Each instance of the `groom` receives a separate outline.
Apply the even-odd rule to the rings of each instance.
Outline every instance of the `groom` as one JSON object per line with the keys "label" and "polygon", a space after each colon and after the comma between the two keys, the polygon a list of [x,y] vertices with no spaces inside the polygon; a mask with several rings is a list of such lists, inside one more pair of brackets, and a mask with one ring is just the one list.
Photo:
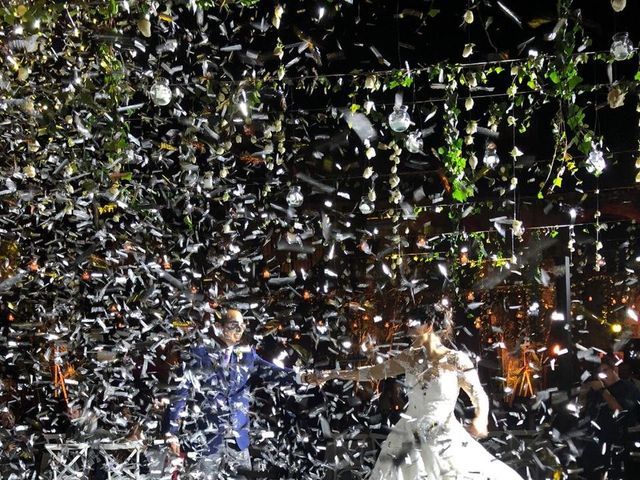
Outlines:
{"label": "groom", "polygon": [[[250,398],[249,381],[254,372],[267,381],[293,382],[296,377],[293,370],[279,367],[261,358],[252,347],[240,344],[247,327],[242,315],[238,310],[228,310],[218,326],[221,331],[220,338],[203,337],[202,344],[192,348],[184,362],[184,373],[176,395],[169,412],[169,433],[167,441],[172,451],[179,455],[182,445],[187,454],[195,463],[191,470],[202,472],[202,476],[196,478],[214,479],[221,478],[244,478],[237,473],[251,470],[251,460],[249,454],[249,412]],[[181,428],[184,434],[180,443],[175,435]],[[231,471],[233,477],[223,476]]]}

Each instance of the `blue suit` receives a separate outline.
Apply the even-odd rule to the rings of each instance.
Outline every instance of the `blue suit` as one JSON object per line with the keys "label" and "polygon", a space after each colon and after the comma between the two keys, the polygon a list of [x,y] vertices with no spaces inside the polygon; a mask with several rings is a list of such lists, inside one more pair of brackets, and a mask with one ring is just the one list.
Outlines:
{"label": "blue suit", "polygon": [[180,427],[179,420],[188,405],[188,416],[182,416],[183,430],[189,433],[189,438],[183,442],[185,449],[197,452],[203,455],[215,454],[225,439],[235,439],[238,449],[243,450],[247,449],[250,443],[249,432],[250,420],[249,415],[250,397],[249,380],[254,373],[259,372],[262,379],[274,381],[293,381],[294,375],[293,370],[279,367],[261,358],[252,347],[236,346],[229,358],[225,358],[228,353],[227,349],[219,345],[209,346],[202,345],[191,349],[182,380],[169,413],[169,431],[176,434]]}

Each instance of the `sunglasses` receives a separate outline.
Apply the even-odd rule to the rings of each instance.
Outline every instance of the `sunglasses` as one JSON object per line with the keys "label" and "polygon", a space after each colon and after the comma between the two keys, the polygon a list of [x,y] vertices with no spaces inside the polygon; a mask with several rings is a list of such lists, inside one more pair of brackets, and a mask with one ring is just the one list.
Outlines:
{"label": "sunglasses", "polygon": [[229,332],[242,333],[246,330],[246,326],[244,324],[234,323],[228,323],[230,324],[226,324],[222,327],[224,331]]}

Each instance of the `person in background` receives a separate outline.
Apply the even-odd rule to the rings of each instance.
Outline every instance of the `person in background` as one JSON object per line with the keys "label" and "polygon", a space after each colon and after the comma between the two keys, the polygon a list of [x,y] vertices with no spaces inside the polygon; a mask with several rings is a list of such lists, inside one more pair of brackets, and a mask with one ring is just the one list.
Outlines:
{"label": "person in background", "polygon": [[634,384],[636,388],[640,389],[640,379],[637,378],[637,373],[633,366],[629,363],[625,361],[618,366],[618,371],[619,377],[623,380],[629,381]]}
{"label": "person in background", "polygon": [[[251,470],[251,461],[249,453],[250,435],[249,407],[251,399],[249,383],[251,377],[257,373],[265,381],[277,383],[294,383],[296,376],[293,370],[279,367],[261,358],[251,346],[242,343],[247,326],[240,311],[231,309],[226,312],[218,325],[220,336],[210,336],[205,332],[200,343],[183,356],[182,377],[175,397],[170,406],[167,441],[172,452],[179,456],[184,449],[191,464],[189,470],[193,478],[213,479],[244,478],[243,474]],[[184,434],[178,439],[180,430]]]}
{"label": "person in background", "polygon": [[634,445],[634,438],[638,435],[632,430],[640,424],[640,391],[632,382],[619,378],[619,361],[613,354],[603,357],[596,376],[583,385],[580,396],[588,418],[589,433],[581,460],[585,476],[589,480],[599,480],[605,477],[610,480],[619,479],[640,479],[640,465],[633,455],[633,450],[638,450]]}

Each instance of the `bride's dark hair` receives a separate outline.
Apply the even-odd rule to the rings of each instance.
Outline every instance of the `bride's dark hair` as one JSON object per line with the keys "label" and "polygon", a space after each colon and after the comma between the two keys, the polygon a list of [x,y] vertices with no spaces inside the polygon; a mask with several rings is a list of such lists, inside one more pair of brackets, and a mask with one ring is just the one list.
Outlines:
{"label": "bride's dark hair", "polygon": [[422,304],[410,310],[408,320],[410,327],[426,327],[437,334],[444,343],[451,344],[453,340],[453,315],[452,308],[447,304],[443,302],[439,302],[434,304]]}

